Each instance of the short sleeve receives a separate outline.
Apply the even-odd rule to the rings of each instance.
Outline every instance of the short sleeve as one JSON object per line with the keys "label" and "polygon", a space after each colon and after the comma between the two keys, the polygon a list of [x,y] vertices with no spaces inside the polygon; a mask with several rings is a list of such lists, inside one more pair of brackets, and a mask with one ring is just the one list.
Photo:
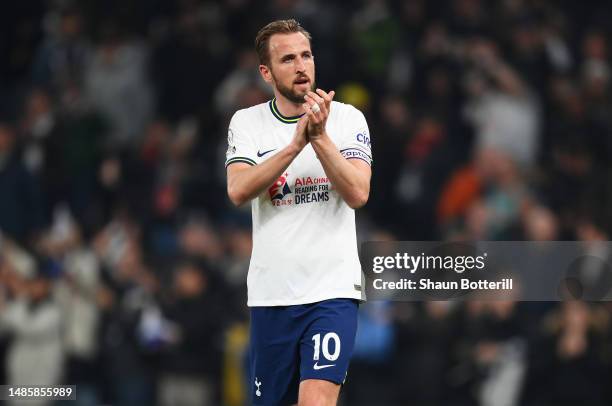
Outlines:
{"label": "short sleeve", "polygon": [[372,164],[371,141],[371,137],[366,120],[362,112],[351,106],[350,107],[345,117],[346,122],[348,122],[348,130],[344,132],[342,140],[339,146],[340,153],[347,159],[359,159],[364,161],[370,165]]}
{"label": "short sleeve", "polygon": [[255,156],[256,158],[256,153],[253,141],[249,136],[241,119],[237,111],[232,118],[229,125],[228,132],[226,158],[225,165],[226,167],[233,163],[240,162],[246,163],[252,165],[256,165]]}

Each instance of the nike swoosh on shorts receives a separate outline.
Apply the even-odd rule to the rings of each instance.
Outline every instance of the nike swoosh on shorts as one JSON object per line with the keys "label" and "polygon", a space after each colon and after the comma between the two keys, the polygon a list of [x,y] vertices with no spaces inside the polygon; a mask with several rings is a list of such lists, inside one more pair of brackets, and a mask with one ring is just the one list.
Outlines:
{"label": "nike swoosh on shorts", "polygon": [[314,364],[313,368],[316,370],[318,370],[326,368],[335,366],[335,364],[325,365],[318,365],[318,362]]}

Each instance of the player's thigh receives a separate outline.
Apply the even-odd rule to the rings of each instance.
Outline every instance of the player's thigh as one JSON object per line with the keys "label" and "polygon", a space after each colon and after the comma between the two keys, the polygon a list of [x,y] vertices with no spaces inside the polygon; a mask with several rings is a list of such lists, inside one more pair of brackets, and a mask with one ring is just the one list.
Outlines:
{"label": "player's thigh", "polygon": [[298,402],[297,406],[336,406],[338,399],[341,385],[326,380],[314,379],[307,379],[300,381]]}
{"label": "player's thigh", "polygon": [[288,405],[296,402],[299,382],[299,339],[301,332],[295,329],[291,320],[291,315],[278,308],[252,308],[251,313],[250,354],[250,386],[249,391],[252,405]]}
{"label": "player's thigh", "polygon": [[302,338],[300,345],[300,380],[304,381],[310,379],[327,381],[342,385],[346,377],[354,346],[357,327],[357,319],[358,305],[356,301],[348,299],[336,299],[321,302],[317,305],[310,324]]}

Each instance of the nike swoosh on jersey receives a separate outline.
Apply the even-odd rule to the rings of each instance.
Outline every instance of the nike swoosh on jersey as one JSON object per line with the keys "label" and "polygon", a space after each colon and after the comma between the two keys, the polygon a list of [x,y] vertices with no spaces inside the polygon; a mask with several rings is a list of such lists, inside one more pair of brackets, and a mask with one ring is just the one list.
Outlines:
{"label": "nike swoosh on jersey", "polygon": [[318,365],[318,362],[316,362],[313,367],[316,370],[318,370],[326,368],[335,366],[335,364],[325,365]]}
{"label": "nike swoosh on jersey", "polygon": [[266,151],[262,152],[261,153],[258,149],[257,154],[258,157],[262,157],[267,154],[271,152],[276,150],[277,149],[273,149]]}

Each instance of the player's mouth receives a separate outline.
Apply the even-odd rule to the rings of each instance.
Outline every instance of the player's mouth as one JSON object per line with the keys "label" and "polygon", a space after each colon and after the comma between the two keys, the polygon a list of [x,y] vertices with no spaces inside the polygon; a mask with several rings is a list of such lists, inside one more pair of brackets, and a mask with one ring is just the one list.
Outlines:
{"label": "player's mouth", "polygon": [[310,80],[306,77],[300,77],[294,81],[294,85],[298,86],[299,87],[309,87],[310,83]]}

